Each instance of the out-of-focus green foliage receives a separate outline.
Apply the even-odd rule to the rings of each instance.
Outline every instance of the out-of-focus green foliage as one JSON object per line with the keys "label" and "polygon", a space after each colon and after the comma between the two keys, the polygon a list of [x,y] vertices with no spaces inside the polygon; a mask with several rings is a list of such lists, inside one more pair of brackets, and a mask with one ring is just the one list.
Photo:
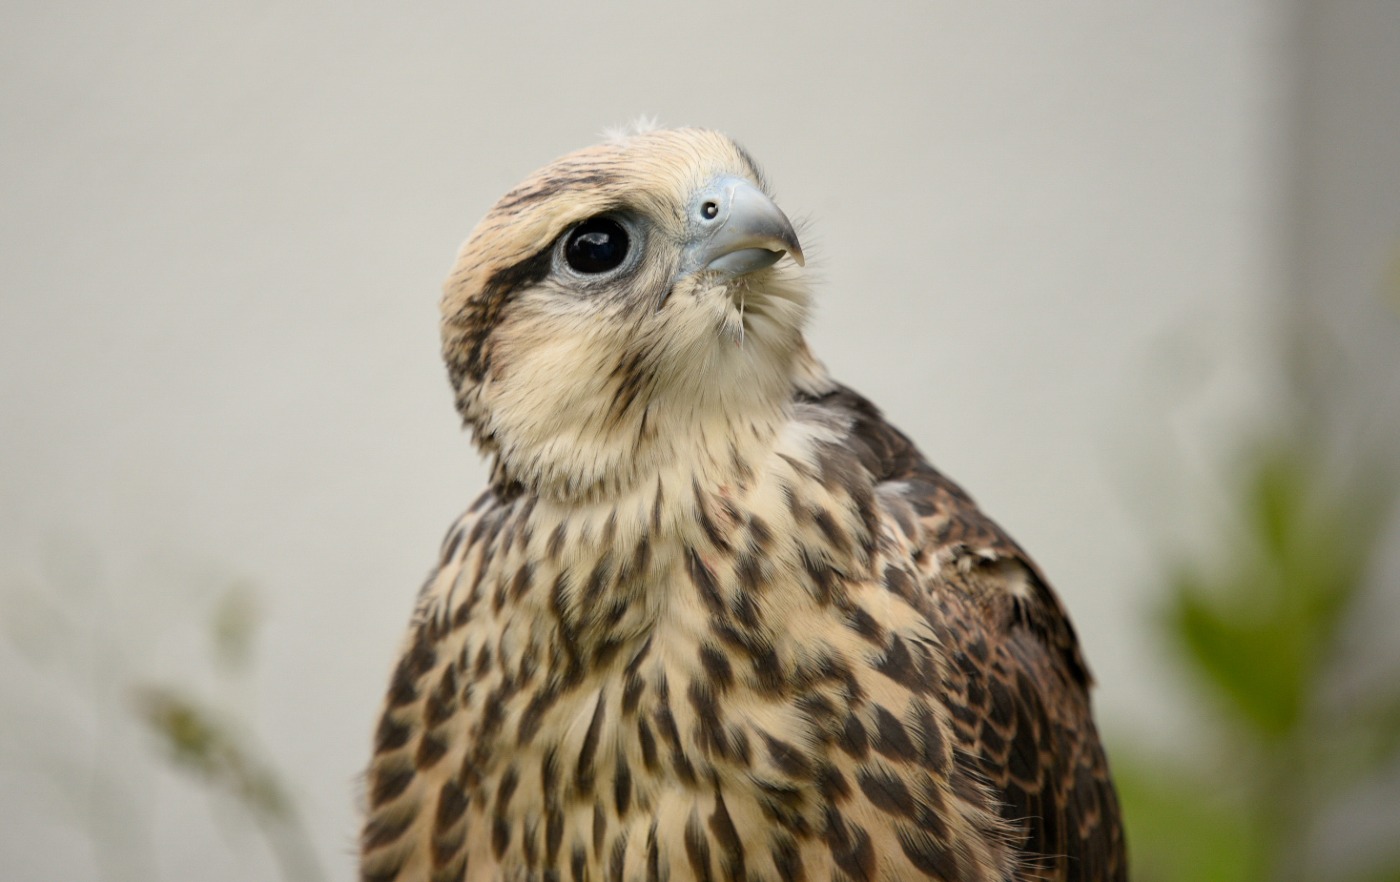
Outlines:
{"label": "out-of-focus green foliage", "polygon": [[1113,754],[1113,770],[1128,829],[1128,844],[1135,882],[1165,882],[1171,880],[1241,880],[1258,878],[1262,857],[1244,815],[1237,811],[1238,795],[1226,796],[1211,789],[1206,778],[1177,760],[1151,759],[1119,749]]}
{"label": "out-of-focus green foliage", "polygon": [[1396,761],[1400,752],[1400,672],[1343,701],[1337,694],[1338,667],[1349,659],[1349,635],[1356,624],[1382,529],[1394,507],[1395,484],[1382,468],[1350,463],[1349,477],[1340,477],[1295,433],[1246,457],[1239,486],[1233,489],[1234,513],[1219,529],[1229,563],[1213,568],[1181,564],[1170,584],[1158,625],[1202,696],[1212,728],[1202,742],[1215,751],[1187,759],[1152,755],[1120,743],[1114,756],[1137,882],[1283,882],[1308,879],[1369,882],[1400,880],[1400,844],[1393,843],[1373,860],[1337,864],[1319,851],[1316,835],[1319,819]]}
{"label": "out-of-focus green foliage", "polygon": [[1189,662],[1224,698],[1223,706],[1262,739],[1285,739],[1298,730],[1343,635],[1338,626],[1358,599],[1390,494],[1383,481],[1371,479],[1340,493],[1330,492],[1299,451],[1266,451],[1255,459],[1243,502],[1245,530],[1236,544],[1235,569],[1211,576],[1185,569],[1176,578],[1170,602],[1169,629],[1186,650]]}

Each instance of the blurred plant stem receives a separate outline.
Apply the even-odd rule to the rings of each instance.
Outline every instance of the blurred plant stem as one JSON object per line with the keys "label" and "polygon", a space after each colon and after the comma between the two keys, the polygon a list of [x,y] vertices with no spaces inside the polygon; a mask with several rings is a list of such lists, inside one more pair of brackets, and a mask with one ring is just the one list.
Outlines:
{"label": "blurred plant stem", "polygon": [[[36,681],[44,685],[34,693],[53,707],[19,709],[21,719],[38,710],[55,717],[55,727],[69,738],[54,740],[54,785],[71,800],[100,877],[117,880],[158,878],[157,850],[149,828],[154,806],[152,767],[133,756],[133,739],[155,745],[154,760],[179,773],[221,807],[232,806],[255,825],[284,882],[320,882],[325,878],[311,840],[296,809],[291,788],[266,759],[250,732],[215,694],[225,694],[248,681],[254,657],[255,634],[260,618],[253,589],[237,583],[216,594],[205,632],[202,665],[180,670],[181,684],[138,674],[130,656],[140,655],[112,609],[112,596],[98,589],[97,567],[73,564],[85,557],[82,546],[64,542],[48,586],[9,589],[0,596],[0,617],[9,646],[29,662]],[[185,598],[209,598],[209,591],[181,586]],[[219,833],[236,832],[238,825],[220,818]],[[73,732],[90,732],[88,743],[73,745]],[[216,689],[198,689],[188,683],[198,680],[214,682]],[[34,726],[35,737],[44,739],[46,729]]]}
{"label": "blurred plant stem", "polygon": [[319,880],[324,878],[306,832],[277,774],[254,758],[236,728],[220,718],[216,712],[165,686],[138,687],[132,702],[141,720],[163,743],[169,763],[191,775],[201,786],[230,796],[255,820],[286,880]]}
{"label": "blurred plant stem", "polygon": [[[275,770],[262,759],[250,735],[204,701],[169,683],[136,683],[130,694],[130,709],[156,739],[167,762],[213,796],[229,797],[255,823],[286,882],[320,882],[324,877],[312,845],[287,788]],[[236,583],[220,594],[208,622],[209,656],[215,670],[225,679],[239,679],[247,675],[253,661],[255,633],[261,618],[252,588]]]}

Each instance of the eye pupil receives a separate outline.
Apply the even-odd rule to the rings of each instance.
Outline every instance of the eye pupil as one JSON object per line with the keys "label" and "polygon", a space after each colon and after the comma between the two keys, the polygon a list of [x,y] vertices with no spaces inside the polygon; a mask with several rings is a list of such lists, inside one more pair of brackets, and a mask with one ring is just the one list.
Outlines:
{"label": "eye pupil", "polygon": [[595,217],[579,224],[569,233],[565,243],[564,256],[569,266],[577,272],[588,274],[598,274],[617,268],[626,259],[630,242],[626,229],[615,220],[605,217]]}
{"label": "eye pupil", "polygon": [[718,215],[719,207],[717,203],[713,201],[706,201],[702,206],[702,214],[705,219],[713,219]]}

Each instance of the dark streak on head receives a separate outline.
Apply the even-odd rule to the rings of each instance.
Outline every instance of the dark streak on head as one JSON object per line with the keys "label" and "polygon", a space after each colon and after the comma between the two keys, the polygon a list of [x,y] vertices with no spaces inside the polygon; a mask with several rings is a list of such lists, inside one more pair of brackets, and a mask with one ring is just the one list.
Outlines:
{"label": "dark streak on head", "polygon": [[464,378],[480,384],[490,366],[489,338],[498,323],[504,308],[518,291],[535,285],[549,275],[552,262],[552,246],[509,266],[499,269],[492,273],[480,293],[467,299],[460,312],[452,321],[463,329],[462,335],[445,354],[453,387],[460,393]]}

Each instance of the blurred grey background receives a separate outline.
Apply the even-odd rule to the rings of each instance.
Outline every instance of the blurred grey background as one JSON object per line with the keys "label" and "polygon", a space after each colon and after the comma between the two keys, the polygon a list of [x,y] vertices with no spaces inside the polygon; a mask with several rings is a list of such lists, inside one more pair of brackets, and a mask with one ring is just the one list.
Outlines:
{"label": "blurred grey background", "polygon": [[[0,45],[0,597],[0,851],[8,879],[272,879],[278,860],[239,812],[176,772],[127,711],[145,683],[203,695],[280,776],[327,878],[351,875],[358,779],[396,644],[444,529],[484,483],[484,468],[459,428],[437,352],[436,299],[457,245],[497,196],[539,165],[641,115],[730,132],[764,164],[784,210],[801,220],[819,305],[809,339],[836,375],[871,397],[1037,557],[1070,607],[1098,679],[1097,712],[1109,734],[1172,745],[1189,734],[1197,715],[1147,630],[1165,557],[1211,537],[1210,510],[1242,437],[1290,402],[1278,342],[1299,325],[1320,333],[1345,368],[1314,379],[1344,429],[1375,450],[1399,449],[1400,366],[1393,313],[1400,262],[1400,4],[1392,2],[985,3],[627,4],[7,3]],[[241,663],[211,662],[210,620],[259,622]],[[1394,658],[1395,596],[1380,591],[1368,639]],[[1400,576],[1400,526],[1390,524],[1384,583]]]}

